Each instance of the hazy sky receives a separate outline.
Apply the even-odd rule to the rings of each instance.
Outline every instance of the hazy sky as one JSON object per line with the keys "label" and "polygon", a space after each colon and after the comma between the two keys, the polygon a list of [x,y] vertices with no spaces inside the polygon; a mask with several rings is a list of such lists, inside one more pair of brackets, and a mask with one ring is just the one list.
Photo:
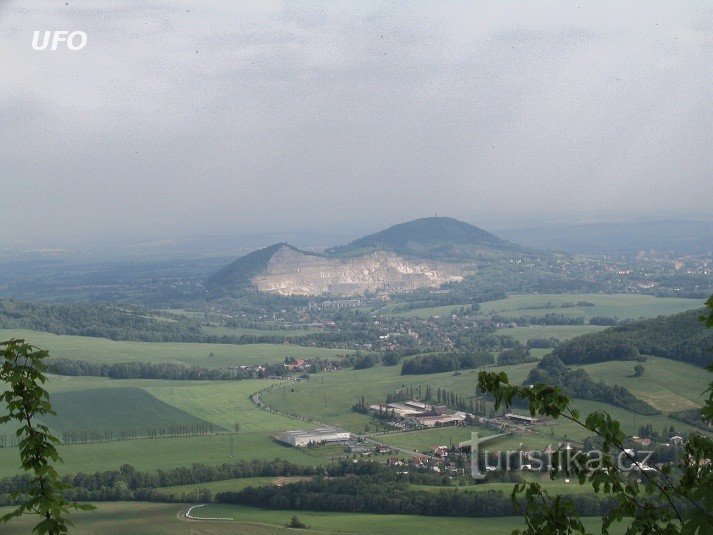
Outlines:
{"label": "hazy sky", "polygon": [[[713,2],[677,2],[417,2],[135,1],[23,1],[0,1],[0,243],[40,239],[137,238],[339,227],[369,229],[438,212],[489,227],[542,221],[613,217],[652,217],[709,212],[713,199]],[[34,51],[31,45],[33,30],[86,31],[89,44],[82,50]]]}

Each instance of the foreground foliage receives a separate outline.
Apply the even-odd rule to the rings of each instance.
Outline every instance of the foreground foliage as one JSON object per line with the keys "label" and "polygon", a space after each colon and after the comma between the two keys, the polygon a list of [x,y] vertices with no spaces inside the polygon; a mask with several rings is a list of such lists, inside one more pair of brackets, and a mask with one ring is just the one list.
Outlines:
{"label": "foreground foliage", "polygon": [[89,510],[94,507],[67,501],[61,493],[70,486],[63,482],[51,464],[61,461],[55,445],[59,443],[58,439],[50,433],[47,426],[37,423],[38,417],[54,414],[49,401],[49,393],[40,386],[46,381],[44,360],[49,354],[45,351],[39,350],[19,339],[0,343],[0,355],[4,359],[0,368],[0,383],[7,384],[7,390],[0,395],[0,400],[7,404],[7,414],[0,418],[0,425],[13,421],[19,424],[16,435],[19,439],[19,449],[22,468],[31,475],[24,486],[12,493],[11,497],[23,500],[16,509],[0,518],[4,522],[28,513],[40,515],[43,519],[33,528],[33,533],[52,535],[66,533],[69,522],[66,516],[71,509]]}

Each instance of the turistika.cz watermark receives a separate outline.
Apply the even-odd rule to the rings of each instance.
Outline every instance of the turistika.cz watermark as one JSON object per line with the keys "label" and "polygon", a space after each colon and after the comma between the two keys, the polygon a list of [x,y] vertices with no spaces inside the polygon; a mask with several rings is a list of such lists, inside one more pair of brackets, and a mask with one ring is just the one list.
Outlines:
{"label": "turistika.cz watermark", "polygon": [[42,51],[46,50],[55,51],[61,46],[65,46],[72,51],[77,51],[82,49],[86,46],[88,39],[87,34],[82,31],[54,30],[47,30],[43,31],[34,31],[32,41],[32,48],[37,51]]}
{"label": "turistika.cz watermark", "polygon": [[[513,470],[538,472],[543,471],[550,472],[555,469],[560,472],[573,473],[584,471],[594,471],[605,467],[605,454],[600,450],[583,451],[574,449],[566,443],[560,443],[555,448],[551,445],[543,451],[527,451],[522,449],[510,451],[491,450],[485,449],[486,443],[492,443],[509,433],[480,437],[478,432],[472,432],[470,441],[471,451],[471,474],[474,479],[485,479],[488,472],[515,471]],[[654,451],[643,451],[625,450],[615,455],[616,464],[619,470],[626,472],[637,470],[656,470],[646,465]],[[468,445],[467,441],[461,445]]]}

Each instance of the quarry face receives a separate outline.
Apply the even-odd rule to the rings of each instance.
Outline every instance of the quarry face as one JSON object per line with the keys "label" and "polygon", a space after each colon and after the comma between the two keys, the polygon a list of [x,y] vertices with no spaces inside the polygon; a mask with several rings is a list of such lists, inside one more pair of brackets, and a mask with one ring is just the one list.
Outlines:
{"label": "quarry face", "polygon": [[377,252],[359,257],[347,259],[334,259],[305,254],[283,245],[269,260],[265,271],[252,279],[253,284],[261,291],[289,296],[294,295],[316,296],[321,295],[350,296],[359,295],[369,291],[405,291],[423,287],[438,287],[445,283],[461,281],[467,273],[463,265],[439,263],[435,262],[424,263],[409,261],[391,252]]}

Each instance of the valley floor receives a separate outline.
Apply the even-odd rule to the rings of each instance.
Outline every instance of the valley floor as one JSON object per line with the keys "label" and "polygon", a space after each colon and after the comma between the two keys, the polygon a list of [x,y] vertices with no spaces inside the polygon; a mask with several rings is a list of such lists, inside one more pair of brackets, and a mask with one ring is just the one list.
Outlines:
{"label": "valley floor", "polygon": [[[112,503],[98,503],[96,510],[71,516],[75,526],[72,530],[73,535],[115,535],[120,524],[122,535],[222,535],[226,534],[267,535],[297,532],[286,527],[294,514],[310,528],[298,532],[313,533],[372,534],[394,535],[418,533],[423,535],[447,533],[454,535],[499,535],[524,526],[521,517],[475,518],[455,518],[296,511],[274,511],[242,506],[216,504],[192,509],[191,513],[197,520],[187,521],[184,516],[191,505],[132,502],[116,502]],[[4,525],[2,532],[8,535],[17,535],[29,533],[37,518],[29,516]],[[601,520],[597,518],[587,518],[584,523],[589,530],[597,530]],[[210,517],[231,518],[229,521],[199,520]],[[619,534],[625,531],[620,525],[610,533]],[[8,512],[10,508],[0,508],[0,515]]]}

